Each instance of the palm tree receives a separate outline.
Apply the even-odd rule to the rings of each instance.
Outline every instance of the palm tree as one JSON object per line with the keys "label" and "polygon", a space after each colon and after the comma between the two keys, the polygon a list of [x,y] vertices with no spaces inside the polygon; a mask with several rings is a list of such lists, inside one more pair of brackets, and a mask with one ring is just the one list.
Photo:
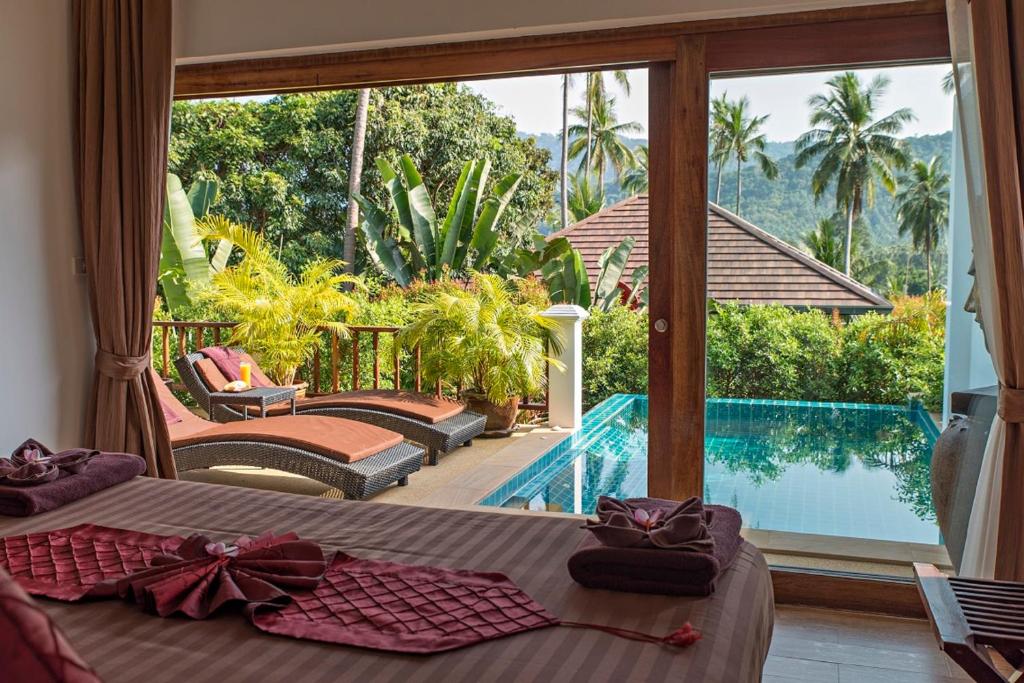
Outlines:
{"label": "palm tree", "polygon": [[927,284],[928,291],[932,291],[932,253],[948,223],[949,213],[949,174],[944,171],[942,157],[936,155],[928,162],[915,159],[908,174],[900,179],[902,188],[896,196],[896,205],[900,236],[910,234],[914,248],[923,250],[926,262]]}
{"label": "palm tree", "polygon": [[606,168],[609,162],[619,176],[628,168],[635,164],[634,154],[622,139],[623,135],[643,132],[642,126],[636,122],[619,123],[614,109],[615,99],[607,96],[594,102],[590,113],[592,120],[587,124],[587,111],[585,107],[577,107],[572,111],[580,122],[569,127],[569,132],[571,140],[568,152],[570,158],[574,159],[583,156],[591,159],[592,166],[588,168],[585,161],[580,167],[589,175],[591,168],[595,173],[598,184],[603,185]]}
{"label": "palm tree", "polygon": [[561,223],[562,230],[567,227],[569,223],[568,202],[568,140],[569,118],[569,92],[573,79],[572,74],[563,74],[562,87],[562,122],[560,168],[560,189]]}
{"label": "palm tree", "polygon": [[873,206],[877,182],[894,195],[896,190],[896,171],[907,166],[907,158],[902,142],[895,137],[906,123],[914,119],[913,113],[905,107],[876,120],[876,99],[883,95],[889,83],[887,78],[878,76],[864,88],[855,72],[847,72],[833,77],[827,82],[829,93],[813,95],[808,102],[812,109],[810,124],[813,128],[797,139],[795,164],[798,169],[817,159],[817,166],[812,176],[812,188],[815,198],[819,199],[831,183],[835,182],[836,206],[846,214],[846,232],[844,270],[847,275],[851,273],[853,228],[865,205]]}
{"label": "palm tree", "polygon": [[649,149],[647,145],[639,145],[633,154],[636,161],[635,165],[625,171],[621,180],[621,188],[624,193],[631,196],[647,192],[649,187],[649,174],[648,170],[649,160]]}
{"label": "palm tree", "polygon": [[743,97],[736,101],[724,103],[723,110],[725,130],[722,145],[716,156],[721,156],[723,165],[728,158],[735,158],[737,179],[735,213],[740,214],[742,189],[742,165],[751,160],[756,161],[765,177],[773,181],[778,175],[778,168],[776,163],[764,153],[767,140],[765,135],[759,131],[770,115],[748,116],[749,98]]}
{"label": "palm tree", "polygon": [[841,267],[843,256],[843,239],[836,221],[832,218],[824,218],[819,220],[816,229],[806,234],[803,239],[805,245],[815,259],[837,270]]}
{"label": "palm tree", "polygon": [[605,206],[605,198],[603,185],[599,183],[593,185],[590,177],[581,170],[571,177],[571,182],[568,201],[568,206],[573,222],[577,222],[600,211]]}
{"label": "palm tree", "polygon": [[[588,174],[592,171],[591,145],[595,104],[606,99],[606,90],[603,71],[587,72],[585,94],[587,117],[587,152],[585,162],[585,169]],[[617,70],[611,72],[614,80],[619,84],[628,98],[632,92],[627,71]]]}
{"label": "palm tree", "polygon": [[[348,194],[349,198],[360,193],[361,189],[361,180],[365,143],[369,98],[370,92],[368,88],[362,88],[358,93],[353,128],[353,138],[349,173]],[[357,202],[349,199],[347,214],[347,223],[344,236],[343,257],[346,272],[351,274],[355,272],[355,253],[356,229],[359,224],[359,208]]]}
{"label": "palm tree", "polygon": [[728,108],[727,93],[723,93],[720,97],[711,100],[711,110],[709,128],[709,140],[710,150],[709,157],[716,167],[715,203],[720,205],[721,184],[724,165],[728,161],[730,148],[728,132]]}

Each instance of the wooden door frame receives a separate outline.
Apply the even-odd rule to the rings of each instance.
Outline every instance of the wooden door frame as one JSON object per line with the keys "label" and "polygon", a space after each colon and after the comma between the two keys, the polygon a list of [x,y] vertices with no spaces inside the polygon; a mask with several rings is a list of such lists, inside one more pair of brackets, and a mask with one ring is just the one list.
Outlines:
{"label": "wooden door frame", "polygon": [[651,244],[651,321],[665,320],[665,332],[650,331],[650,410],[649,495],[677,499],[703,493],[706,293],[707,121],[709,78],[715,74],[847,67],[946,60],[950,56],[944,1],[919,1],[719,20],[683,22],[633,28],[351,52],[179,65],[175,75],[175,99],[320,90],[546,74],[620,67],[648,67],[651,75],[649,125],[651,177],[649,231]]}

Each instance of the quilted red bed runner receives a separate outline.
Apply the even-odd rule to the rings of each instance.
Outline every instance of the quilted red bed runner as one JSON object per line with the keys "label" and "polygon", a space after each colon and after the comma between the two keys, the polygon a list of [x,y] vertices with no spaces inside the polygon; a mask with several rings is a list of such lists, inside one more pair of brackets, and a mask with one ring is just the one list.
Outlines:
{"label": "quilted red bed runner", "polygon": [[503,574],[448,569],[360,559],[339,551],[327,557],[316,543],[299,539],[295,534],[242,537],[230,544],[216,543],[203,536],[165,536],[86,524],[79,526],[0,539],[0,564],[29,594],[67,601],[119,597],[140,604],[145,611],[164,617],[181,615],[200,620],[220,609],[232,607],[241,611],[261,631],[298,638],[395,652],[427,654],[449,650],[534,629],[560,625],[599,629],[620,637],[679,646],[689,645],[701,636],[688,625],[663,638],[612,627],[559,621]]}

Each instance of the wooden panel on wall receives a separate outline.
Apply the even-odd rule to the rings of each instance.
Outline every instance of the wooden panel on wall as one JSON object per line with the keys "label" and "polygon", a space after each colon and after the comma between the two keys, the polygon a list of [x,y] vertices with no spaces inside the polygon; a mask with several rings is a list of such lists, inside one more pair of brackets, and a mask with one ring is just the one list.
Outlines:
{"label": "wooden panel on wall", "polygon": [[650,67],[649,105],[650,166],[649,223],[650,238],[649,425],[648,492],[653,496],[679,500],[703,493],[706,292],[707,172],[707,122],[709,98],[704,36],[685,36],[679,39],[675,62]]}
{"label": "wooden panel on wall", "polygon": [[949,55],[943,0],[918,1],[724,19],[672,23],[617,29],[322,54],[185,64],[177,66],[175,78],[175,97],[188,98],[458,80],[643,64],[674,60],[676,40],[685,35],[707,35],[709,67],[713,70],[754,69],[877,62],[883,60],[923,60]]}
{"label": "wooden panel on wall", "polygon": [[813,572],[797,568],[771,567],[771,573],[776,604],[791,604],[847,610],[880,613],[921,619],[926,618],[923,604],[913,581],[856,574]]}

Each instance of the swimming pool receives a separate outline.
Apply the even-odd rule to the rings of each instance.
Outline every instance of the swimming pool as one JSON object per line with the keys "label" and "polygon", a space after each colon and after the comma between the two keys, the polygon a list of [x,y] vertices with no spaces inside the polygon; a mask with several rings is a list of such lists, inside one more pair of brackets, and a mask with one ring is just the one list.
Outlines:
{"label": "swimming pool", "polygon": [[[930,495],[930,453],[939,430],[923,407],[744,399],[708,399],[705,448],[705,500],[738,508],[748,528],[934,544],[941,542]],[[609,398],[584,415],[583,427],[480,501],[481,505],[593,513],[598,495],[629,497],[647,494],[647,396],[620,394]]]}

